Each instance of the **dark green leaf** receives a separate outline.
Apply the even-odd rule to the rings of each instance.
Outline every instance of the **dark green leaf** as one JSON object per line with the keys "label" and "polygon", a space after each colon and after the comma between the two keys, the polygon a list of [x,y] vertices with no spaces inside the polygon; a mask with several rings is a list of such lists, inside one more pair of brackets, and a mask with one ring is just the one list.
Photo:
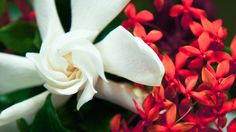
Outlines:
{"label": "dark green leaf", "polygon": [[64,128],[60,121],[56,111],[53,106],[52,102],[51,101],[51,95],[49,95],[46,100],[43,106],[39,111],[36,116],[31,127],[31,132],[68,132],[70,131],[65,128]]}
{"label": "dark green leaf", "polygon": [[0,111],[1,111],[10,106],[19,102],[23,101],[40,93],[44,91],[46,89],[42,87],[37,87],[35,88],[31,88],[23,89],[9,93],[2,95],[0,95]]}
{"label": "dark green leaf", "polygon": [[68,32],[70,28],[71,22],[71,5],[70,7],[71,0],[57,0],[55,1],[56,3],[58,14],[59,16],[63,27],[66,33],[67,32]]}
{"label": "dark green leaf", "polygon": [[0,40],[6,47],[10,49],[15,53],[23,55],[27,52],[36,52],[38,51],[34,44],[34,41],[36,28],[32,25],[25,23],[15,22],[1,28],[0,29]]}
{"label": "dark green leaf", "polygon": [[36,30],[34,39],[33,43],[35,47],[39,50],[40,50],[42,42],[39,31],[37,30]]}
{"label": "dark green leaf", "polygon": [[16,121],[18,129],[20,132],[29,132],[30,128],[30,127],[24,119],[20,119]]}
{"label": "dark green leaf", "polygon": [[129,117],[133,114],[132,113],[120,107],[109,102],[94,98],[90,101],[83,105],[79,111],[76,110],[76,106],[77,102],[76,100],[76,96],[72,97],[63,108],[59,109],[59,114],[62,120],[61,120],[66,127],[73,131],[78,132],[108,132],[110,131],[109,126],[110,121],[115,114],[121,113],[123,117]]}

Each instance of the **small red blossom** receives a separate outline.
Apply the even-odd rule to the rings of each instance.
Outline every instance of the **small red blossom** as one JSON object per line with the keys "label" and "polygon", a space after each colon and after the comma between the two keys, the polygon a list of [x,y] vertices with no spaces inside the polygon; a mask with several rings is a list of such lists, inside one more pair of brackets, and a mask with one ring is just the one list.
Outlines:
{"label": "small red blossom", "polygon": [[201,45],[206,45],[206,49],[207,48],[210,46],[210,42],[211,43],[215,44],[213,46],[217,47],[219,49],[223,49],[224,47],[223,40],[226,38],[227,34],[227,29],[223,27],[222,26],[222,20],[220,19],[214,20],[216,21],[211,22],[205,17],[201,17],[201,24],[197,23],[198,22],[193,22],[190,24],[190,28],[194,35],[198,37],[199,37],[198,40],[199,43],[204,43]]}
{"label": "small red blossom", "polygon": [[170,11],[170,16],[175,17],[179,16],[179,15],[183,14],[182,18],[181,19],[181,24],[184,28],[188,28],[190,23],[193,21],[192,18],[193,17],[199,20],[201,17],[202,16],[206,16],[206,14],[204,10],[193,7],[191,7],[191,6],[193,2],[193,0],[182,0],[183,5],[178,4],[173,6]]}
{"label": "small red blossom", "polygon": [[143,23],[152,21],[154,18],[153,14],[150,12],[146,10],[143,10],[138,13],[136,13],[136,9],[133,3],[129,3],[125,9],[125,14],[129,19],[123,22],[122,21],[122,26],[126,28],[128,30],[132,27],[136,25],[138,23]]}
{"label": "small red blossom", "polygon": [[158,41],[162,38],[163,34],[159,31],[157,30],[153,30],[151,31],[147,34],[144,28],[141,24],[136,24],[134,28],[133,34],[138,37],[140,38],[146,43],[158,54],[159,53],[158,51],[158,47],[153,43]]}

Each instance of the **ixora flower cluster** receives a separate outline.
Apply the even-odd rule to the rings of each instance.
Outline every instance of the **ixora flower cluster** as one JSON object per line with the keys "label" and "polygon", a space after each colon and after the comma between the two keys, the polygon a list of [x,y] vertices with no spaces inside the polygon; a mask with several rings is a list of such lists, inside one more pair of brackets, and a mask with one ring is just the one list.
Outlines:
{"label": "ixora flower cluster", "polygon": [[[236,65],[236,36],[230,45],[231,53],[224,51],[225,47],[224,41],[227,35],[227,29],[223,27],[221,19],[214,19],[210,22],[211,15],[208,10],[210,7],[206,5],[205,1],[182,0],[181,3],[175,4],[170,0],[153,0],[157,15],[145,10],[136,13],[135,5],[131,3],[126,7],[124,13],[129,18],[122,23],[125,28],[132,31],[134,35],[139,37],[159,55],[166,70],[161,86],[153,88],[140,106],[134,99],[134,103],[138,112],[139,118],[133,116],[129,121],[121,120],[121,114],[116,115],[111,121],[110,126],[113,132],[121,131],[130,132],[141,132],[143,131],[158,132],[207,131],[214,131],[218,132],[225,131],[234,132],[236,129],[236,115],[229,113],[236,110],[236,99],[229,96],[231,91],[235,88],[233,85],[235,81]],[[138,84],[141,89],[145,89],[145,86]]]}
{"label": "ixora flower cluster", "polygon": [[85,103],[92,99],[95,94],[99,97],[118,104],[131,110],[135,111],[132,100],[133,98],[140,99],[135,93],[130,85],[126,84],[121,84],[105,79],[104,71],[130,80],[139,83],[151,86],[159,86],[162,80],[164,73],[164,67],[159,58],[151,48],[141,39],[134,36],[121,26],[116,27],[102,40],[94,45],[94,40],[103,29],[109,23],[121,12],[124,7],[128,4],[129,0],[114,0],[110,1],[104,0],[71,0],[71,5],[72,19],[70,31],[66,33],[63,29],[59,18],[54,0],[34,0],[32,1],[42,40],[43,41],[39,53],[27,53],[26,57],[22,57],[3,53],[0,53],[0,79],[1,93],[7,93],[22,88],[30,87],[44,84],[47,91],[26,100],[13,105],[1,112],[0,117],[0,126],[15,121],[16,119],[23,118],[38,111],[44,102],[48,94],[52,93],[52,100],[55,106],[59,106],[66,102],[72,95],[78,93],[78,98],[77,111]]}

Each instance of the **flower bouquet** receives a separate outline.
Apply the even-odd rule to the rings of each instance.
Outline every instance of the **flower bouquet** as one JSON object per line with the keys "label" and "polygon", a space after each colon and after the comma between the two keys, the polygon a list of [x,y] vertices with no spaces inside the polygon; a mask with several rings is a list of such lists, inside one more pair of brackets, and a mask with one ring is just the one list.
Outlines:
{"label": "flower bouquet", "polygon": [[216,12],[217,1],[205,0],[149,0],[145,1],[137,0],[70,0],[66,1],[60,0],[0,0],[0,113],[0,131],[41,132],[71,132],[75,131],[96,132],[104,131],[119,132],[188,132],[209,131],[218,132],[227,131],[232,132],[236,131],[236,110],[235,87],[236,59],[236,37],[223,26],[223,21]]}

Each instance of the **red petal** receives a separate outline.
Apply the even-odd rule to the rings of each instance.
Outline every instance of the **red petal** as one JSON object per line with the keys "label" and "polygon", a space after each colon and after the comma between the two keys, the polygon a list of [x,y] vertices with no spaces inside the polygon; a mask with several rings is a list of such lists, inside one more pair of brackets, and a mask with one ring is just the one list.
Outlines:
{"label": "red petal", "polygon": [[139,106],[137,102],[135,101],[137,100],[133,100],[135,106],[138,113],[143,120],[144,118],[145,120],[146,116],[145,114]]}
{"label": "red petal", "polygon": [[227,35],[228,32],[226,28],[220,27],[218,31],[218,37],[223,40],[224,39],[228,36]]}
{"label": "red petal", "polygon": [[191,92],[192,97],[201,104],[203,105],[210,106],[215,106],[216,105],[216,101],[213,99],[212,94],[209,90],[202,90],[204,91],[196,92]]}
{"label": "red petal", "polygon": [[119,132],[120,128],[120,124],[121,116],[122,115],[118,114],[114,116],[110,122],[110,124],[111,132]]}
{"label": "red petal", "polygon": [[236,118],[234,118],[227,127],[227,132],[235,132],[236,128]]}
{"label": "red petal", "polygon": [[121,25],[127,30],[131,30],[129,29],[135,24],[130,20],[125,20],[127,21],[123,21]]}
{"label": "red petal", "polygon": [[204,83],[210,86],[211,87],[215,87],[218,83],[216,79],[208,69],[204,67],[202,70],[202,79],[203,83]]}
{"label": "red petal", "polygon": [[134,18],[136,14],[136,10],[134,4],[133,3],[129,3],[125,9],[124,12],[126,15],[127,16],[130,18]]}
{"label": "red petal", "polygon": [[160,125],[152,125],[148,130],[148,132],[167,132],[168,130],[168,128],[164,126]]}
{"label": "red petal", "polygon": [[191,14],[197,19],[200,19],[202,17],[206,17],[206,14],[204,10],[196,8],[191,7],[190,10]]}
{"label": "red petal", "polygon": [[215,78],[216,74],[214,69],[210,64],[206,64],[206,68],[207,68],[210,73],[211,71],[211,73]]}
{"label": "red petal", "polygon": [[186,88],[188,91],[192,91],[196,84],[198,79],[198,75],[194,75],[196,76],[190,76],[185,79]]}
{"label": "red petal", "polygon": [[219,113],[221,114],[225,114],[229,112],[235,111],[236,109],[236,99],[235,99],[228,101],[224,103]]}
{"label": "red petal", "polygon": [[192,5],[193,1],[194,0],[182,0],[182,3],[186,6],[188,7]]}
{"label": "red petal", "polygon": [[214,32],[214,27],[212,23],[205,17],[201,17],[201,22],[205,31],[212,32]]}
{"label": "red petal", "polygon": [[165,68],[165,69],[169,69],[167,70],[166,71],[166,75],[172,78],[174,78],[175,74],[175,67],[172,61],[169,57],[168,55],[164,55],[163,58],[163,60],[162,61]]}
{"label": "red petal", "polygon": [[193,21],[189,13],[184,13],[184,14],[181,19],[181,23],[182,27],[186,29],[190,27],[189,26]]}
{"label": "red petal", "polygon": [[141,24],[136,24],[134,28],[133,33],[134,35],[140,37],[142,39],[146,37],[146,32],[144,28]]}
{"label": "red petal", "polygon": [[228,53],[221,51],[207,51],[206,54],[208,62],[209,63],[216,62],[220,63],[221,61],[228,60],[232,60],[232,58]]}
{"label": "red petal", "polygon": [[204,60],[202,57],[198,57],[194,59],[189,63],[188,67],[192,69],[198,69],[202,68]]}
{"label": "red petal", "polygon": [[154,18],[153,14],[150,12],[146,10],[144,10],[140,12],[136,15],[136,19],[140,22],[148,22],[153,20]]}
{"label": "red petal", "polygon": [[154,104],[154,97],[153,99],[152,95],[148,95],[143,102],[142,106],[143,106],[145,113],[148,113],[153,106]]}
{"label": "red petal", "polygon": [[190,28],[192,32],[195,36],[200,36],[203,31],[202,25],[196,22],[192,22],[190,25]]}
{"label": "red petal", "polygon": [[162,10],[165,3],[165,0],[154,0],[154,5],[158,12],[160,12]]}
{"label": "red petal", "polygon": [[184,123],[179,123],[175,125],[171,128],[171,131],[176,132],[186,132],[193,128],[196,124],[192,122],[182,122]]}
{"label": "red petal", "polygon": [[187,92],[185,88],[181,82],[179,82],[179,89],[181,93],[185,95]]}
{"label": "red petal", "polygon": [[236,37],[235,35],[232,41],[230,46],[231,52],[233,58],[236,59]]}
{"label": "red petal", "polygon": [[153,43],[151,42],[155,42],[161,39],[163,35],[162,32],[161,32],[157,30],[153,30],[149,32],[145,39],[147,41]]}
{"label": "red petal", "polygon": [[[148,47],[151,47],[155,53],[159,55],[159,52],[158,48],[155,44],[151,43],[147,44],[150,46]],[[159,57],[160,57],[161,56],[159,56]]]}
{"label": "red petal", "polygon": [[218,19],[212,22],[213,25],[216,30],[216,31],[221,27],[223,22],[222,23],[222,19]]}
{"label": "red petal", "polygon": [[208,48],[210,44],[211,40],[208,33],[207,32],[203,32],[199,37],[198,39],[199,47],[201,50],[206,51]]}
{"label": "red petal", "polygon": [[196,48],[192,46],[184,46],[179,49],[179,50],[183,53],[189,56],[196,56],[201,54],[201,52]]}
{"label": "red petal", "polygon": [[152,122],[157,120],[159,118],[160,108],[159,106],[156,106],[154,107],[149,111],[148,116],[148,121],[152,121]]}
{"label": "red petal", "polygon": [[174,125],[174,124],[176,120],[176,105],[174,104],[172,104],[168,109],[166,112],[166,123],[168,127],[169,125],[169,127]]}
{"label": "red petal", "polygon": [[185,8],[181,5],[176,5],[172,7],[170,11],[170,16],[172,17],[176,17],[183,13],[184,9]]}
{"label": "red petal", "polygon": [[184,69],[180,69],[179,71],[178,69],[178,73],[181,77],[186,78],[189,76],[194,76],[198,74],[199,73],[195,73],[197,72],[190,70],[192,69],[188,70]]}
{"label": "red petal", "polygon": [[153,87],[153,92],[151,93],[153,93],[156,100],[156,101],[163,100],[165,99],[164,90],[163,86],[161,85],[162,86],[157,86]]}
{"label": "red petal", "polygon": [[188,58],[188,56],[182,52],[178,52],[176,55],[175,62],[176,69],[178,69],[182,68],[185,64]]}
{"label": "red petal", "polygon": [[235,75],[232,75],[228,76],[229,77],[223,79],[220,84],[219,86],[219,90],[228,90],[233,84],[235,79]]}
{"label": "red petal", "polygon": [[143,132],[144,126],[142,121],[140,121],[134,128],[132,131],[133,132]]}
{"label": "red petal", "polygon": [[223,77],[228,74],[230,69],[230,65],[228,60],[224,60],[226,61],[222,61],[222,62],[218,64],[216,72],[216,77],[218,78]]}

